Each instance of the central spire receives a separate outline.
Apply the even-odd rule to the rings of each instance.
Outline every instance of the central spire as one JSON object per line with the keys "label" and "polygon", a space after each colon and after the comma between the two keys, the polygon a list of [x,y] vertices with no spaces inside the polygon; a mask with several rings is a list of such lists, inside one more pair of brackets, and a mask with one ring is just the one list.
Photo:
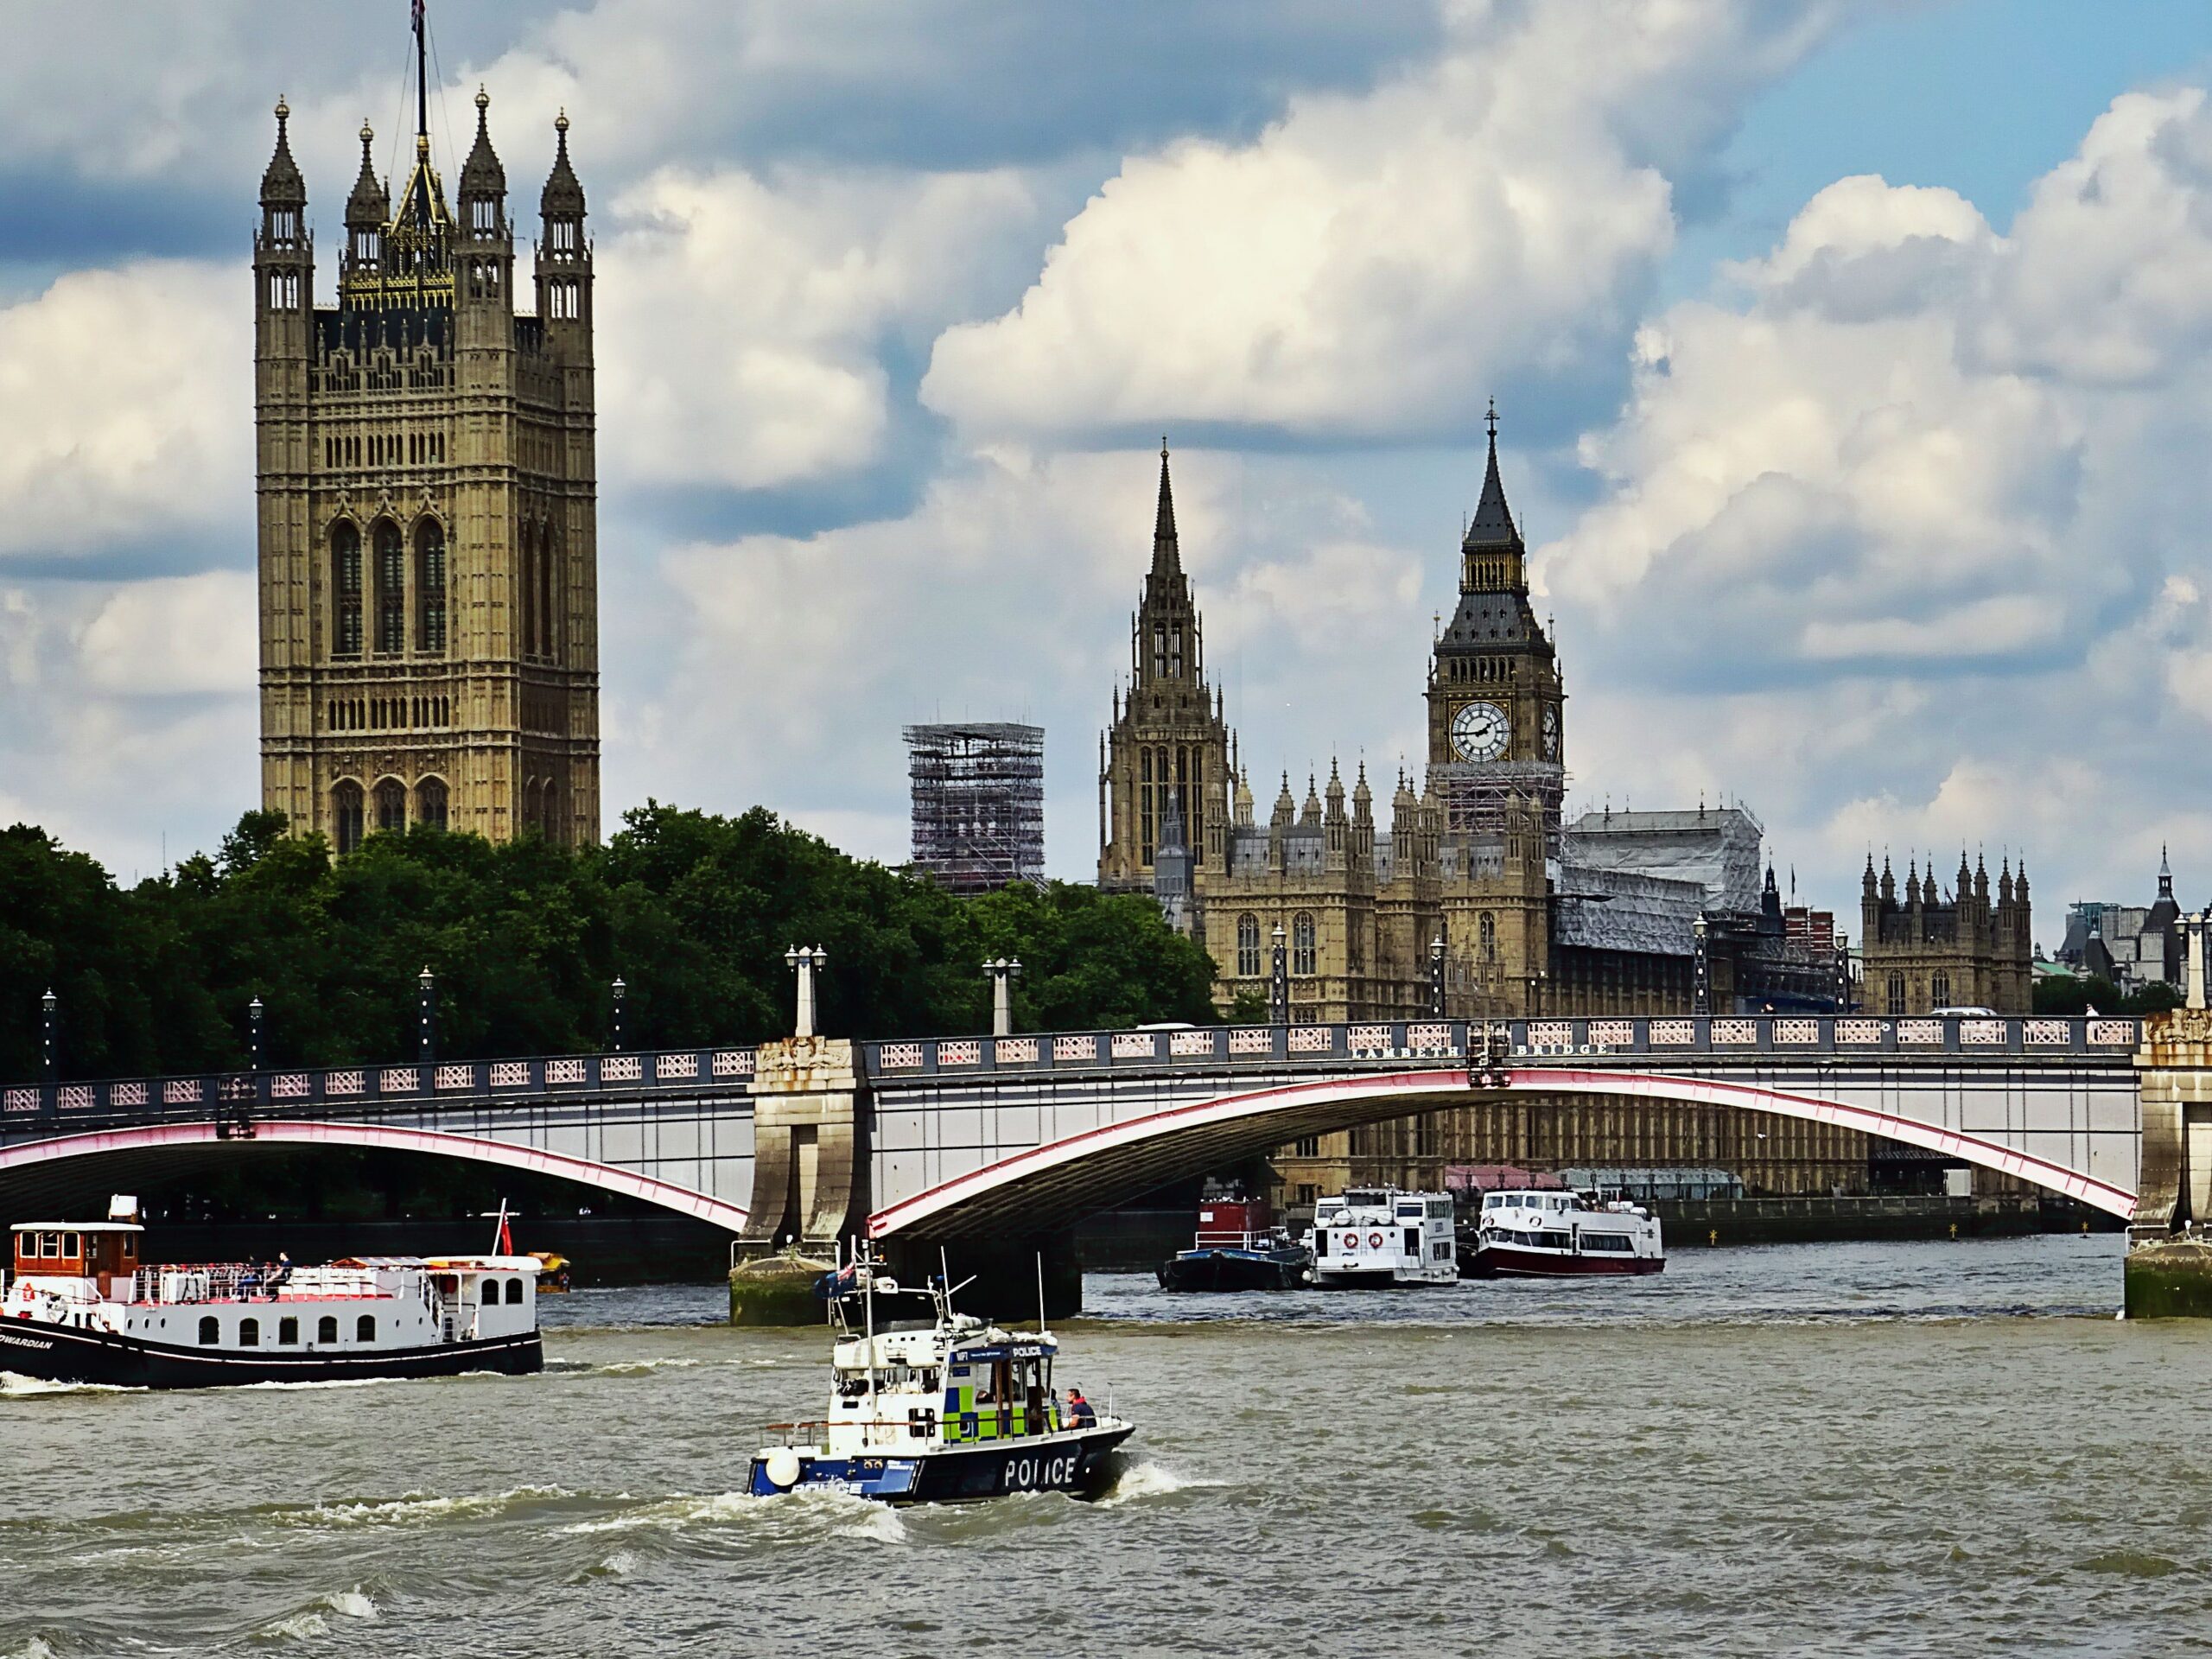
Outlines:
{"label": "central spire", "polygon": [[1521,539],[1506,500],[1500,475],[1497,435],[1498,418],[1493,399],[1484,419],[1489,431],[1486,474],[1476,512],[1464,539],[1464,547],[1517,547]]}
{"label": "central spire", "polygon": [[1180,571],[1179,551],[1172,493],[1167,441],[1163,435],[1160,459],[1161,462],[1156,513],[1154,546],[1152,570],[1154,576],[1179,575]]}

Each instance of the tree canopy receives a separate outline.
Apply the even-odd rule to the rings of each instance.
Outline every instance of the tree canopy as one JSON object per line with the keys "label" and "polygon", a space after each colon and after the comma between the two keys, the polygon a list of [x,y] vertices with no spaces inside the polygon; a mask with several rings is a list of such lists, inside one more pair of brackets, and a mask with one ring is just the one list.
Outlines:
{"label": "tree canopy", "polygon": [[420,969],[436,975],[440,1054],[457,1058],[594,1051],[607,1043],[613,980],[625,980],[626,1043],[635,1048],[747,1043],[790,1031],[791,944],[826,947],[830,965],[819,982],[821,1029],[855,1036],[935,1035],[988,1030],[990,992],[980,964],[1001,955],[1021,960],[1014,1004],[1022,1027],[1067,1029],[1211,1018],[1211,964],[1204,950],[1171,931],[1151,899],[1058,883],[963,899],[896,870],[849,856],[760,808],[731,818],[648,802],[603,846],[569,851],[531,837],[505,845],[429,829],[370,836],[356,853],[335,860],[320,835],[289,836],[281,813],[248,812],[213,855],[194,855],[162,876],[120,889],[98,863],[28,825],[0,831],[0,1078],[38,1076],[42,993],[58,997],[63,1076],[119,1076],[231,1068],[247,1063],[248,1003],[262,999],[268,1064],[335,1064],[412,1054]]}

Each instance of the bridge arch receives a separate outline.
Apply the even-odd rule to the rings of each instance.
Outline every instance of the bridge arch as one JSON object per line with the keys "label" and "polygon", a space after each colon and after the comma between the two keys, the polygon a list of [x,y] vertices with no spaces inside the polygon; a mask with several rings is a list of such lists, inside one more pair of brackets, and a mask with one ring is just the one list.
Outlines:
{"label": "bridge arch", "polygon": [[1027,1148],[940,1183],[871,1216],[871,1236],[961,1237],[1049,1231],[1072,1219],[1124,1203],[1179,1177],[1240,1161],[1300,1137],[1353,1128],[1455,1105],[1529,1096],[1586,1095],[1725,1107],[1835,1125],[1889,1138],[2018,1178],[2124,1219],[2133,1217],[2136,1194],[2109,1182],[2003,1144],[1877,1109],[1734,1082],[1599,1070],[1545,1067],[1513,1070],[1502,1087],[1471,1086],[1465,1069],[1369,1074],[1226,1095],[1166,1108]]}
{"label": "bridge arch", "polygon": [[181,1160],[223,1158],[254,1147],[369,1147],[450,1157],[566,1179],[631,1197],[737,1233],[747,1220],[747,1210],[706,1193],[640,1174],[635,1171],[494,1139],[375,1123],[257,1120],[247,1135],[226,1133],[214,1122],[168,1123],[60,1135],[0,1147],[0,1198],[16,1206],[48,1191],[73,1192],[86,1185],[88,1159],[116,1171],[117,1179],[105,1184],[118,1189],[140,1174],[171,1173]]}

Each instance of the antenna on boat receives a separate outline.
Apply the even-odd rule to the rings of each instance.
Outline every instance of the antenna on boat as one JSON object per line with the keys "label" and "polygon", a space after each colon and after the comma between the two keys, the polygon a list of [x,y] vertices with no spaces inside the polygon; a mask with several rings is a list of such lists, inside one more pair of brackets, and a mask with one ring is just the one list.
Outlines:
{"label": "antenna on boat", "polygon": [[1039,1336],[1041,1340],[1046,1334],[1046,1306],[1041,1250],[1035,1254],[1036,1274],[1038,1295]]}

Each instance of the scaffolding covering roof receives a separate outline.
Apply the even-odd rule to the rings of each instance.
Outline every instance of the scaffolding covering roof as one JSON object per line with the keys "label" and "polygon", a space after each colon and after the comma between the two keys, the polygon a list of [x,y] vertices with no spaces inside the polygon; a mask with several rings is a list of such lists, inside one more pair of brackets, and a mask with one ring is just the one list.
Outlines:
{"label": "scaffolding covering roof", "polygon": [[1566,861],[1587,868],[1602,868],[1700,885],[1704,888],[1703,908],[1717,912],[1757,913],[1761,906],[1763,825],[1740,805],[1656,811],[1589,810],[1564,827],[1562,856]]}

